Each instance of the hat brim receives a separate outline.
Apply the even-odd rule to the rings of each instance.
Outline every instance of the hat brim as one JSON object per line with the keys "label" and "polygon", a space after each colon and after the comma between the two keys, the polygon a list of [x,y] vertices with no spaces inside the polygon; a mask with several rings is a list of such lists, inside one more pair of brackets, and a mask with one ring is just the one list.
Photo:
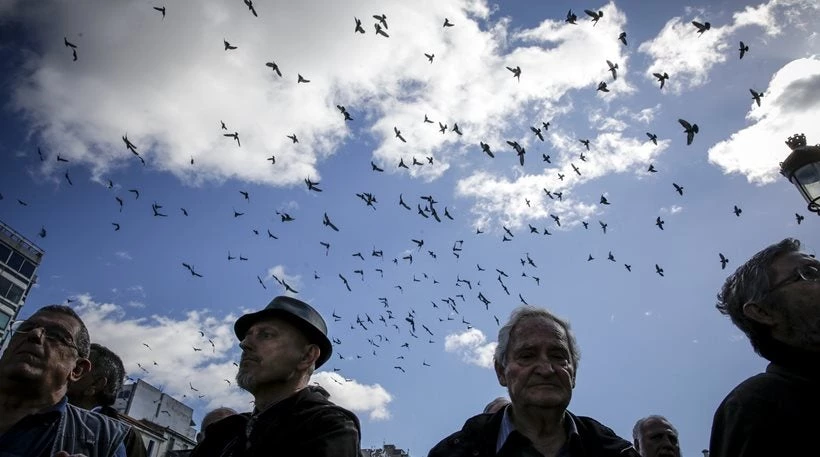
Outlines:
{"label": "hat brim", "polygon": [[260,311],[243,315],[235,323],[234,328],[235,334],[240,341],[244,340],[245,335],[252,325],[260,321],[270,318],[280,318],[285,320],[297,327],[307,338],[310,343],[319,346],[320,350],[320,355],[315,364],[316,369],[323,365],[329,359],[332,354],[332,345],[329,338],[307,321],[284,310],[278,309],[264,309]]}

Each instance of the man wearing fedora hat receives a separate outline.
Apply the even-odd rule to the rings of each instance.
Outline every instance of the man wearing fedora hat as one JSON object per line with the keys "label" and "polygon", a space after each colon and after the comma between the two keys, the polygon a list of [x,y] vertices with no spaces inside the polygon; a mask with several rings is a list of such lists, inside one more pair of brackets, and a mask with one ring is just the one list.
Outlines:
{"label": "man wearing fedora hat", "polygon": [[235,323],[234,329],[243,351],[236,380],[239,386],[254,395],[254,412],[230,416],[209,425],[205,438],[194,450],[192,457],[227,457],[273,455],[358,457],[360,453],[360,424],[355,415],[328,400],[329,394],[320,387],[307,385],[313,371],[328,360],[332,352],[325,321],[317,311],[307,304],[291,297],[280,296],[273,299],[264,310],[241,316]]}

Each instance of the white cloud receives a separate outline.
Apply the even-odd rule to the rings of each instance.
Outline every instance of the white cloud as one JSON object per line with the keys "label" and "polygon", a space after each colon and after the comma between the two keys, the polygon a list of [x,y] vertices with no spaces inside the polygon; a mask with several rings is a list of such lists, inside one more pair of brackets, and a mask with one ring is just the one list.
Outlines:
{"label": "white cloud", "polygon": [[709,18],[704,11],[686,10],[692,16],[685,18],[677,17],[670,19],[656,37],[640,44],[638,51],[647,54],[654,60],[645,75],[649,79],[654,80],[652,73],[668,73],[670,78],[666,83],[664,89],[677,93],[705,84],[709,79],[709,71],[717,64],[724,62],[729,58],[738,58],[737,44],[735,32],[744,27],[753,26],[762,28],[767,37],[779,36],[784,25],[805,30],[815,26],[820,7],[814,0],[770,0],[769,2],[755,6],[748,6],[734,13],[732,22],[722,26],[712,21],[710,30],[699,35],[691,21],[708,22]]}
{"label": "white cloud", "polygon": [[370,385],[360,383],[354,379],[347,379],[335,372],[318,372],[312,376],[311,381],[322,386],[330,393],[330,400],[339,405],[352,411],[369,413],[370,420],[385,420],[390,418],[390,413],[387,406],[393,399],[392,395],[378,383]]}
{"label": "white cloud", "polygon": [[660,213],[673,215],[679,213],[683,211],[683,207],[677,205],[673,205],[670,207],[663,207],[660,209]]}
{"label": "white cloud", "polygon": [[463,332],[450,334],[445,337],[445,351],[460,355],[464,362],[476,365],[485,368],[493,368],[493,357],[497,342],[486,342],[487,338],[481,330],[475,328],[471,328]]}
{"label": "white cloud", "polygon": [[285,265],[277,265],[268,269],[266,277],[262,279],[266,282],[271,279],[275,281],[274,277],[280,281],[282,281],[293,289],[298,292],[292,292],[286,289],[284,284],[277,283],[277,287],[281,288],[283,294],[290,296],[295,296],[302,287],[301,275],[291,275],[285,272]]}
{"label": "white cloud", "polygon": [[[233,364],[239,360],[238,343],[233,331],[233,324],[238,316],[230,314],[222,317],[212,316],[206,311],[192,311],[177,319],[153,314],[150,318],[129,318],[124,307],[111,303],[96,302],[89,294],[77,295],[76,309],[88,328],[92,341],[106,346],[120,356],[130,377],[141,378],[191,406],[202,406],[205,411],[223,405],[242,411],[251,410],[251,395],[235,386],[237,367]],[[378,384],[370,385],[361,384],[353,380],[345,381],[333,373],[317,372],[312,378],[320,382],[331,394],[335,402],[356,411],[369,412],[371,419],[385,419],[389,417],[387,405],[393,397]],[[344,381],[344,386],[336,386],[332,379]],[[200,392],[191,391],[191,385]]]}
{"label": "white cloud", "polygon": [[121,259],[126,260],[133,260],[132,256],[127,252],[125,251],[117,251],[116,253],[115,251],[115,256]]}
{"label": "white cloud", "polygon": [[745,176],[750,183],[767,184],[779,179],[779,163],[786,158],[790,151],[784,142],[788,137],[796,133],[805,133],[809,144],[820,142],[820,125],[817,121],[820,117],[820,59],[813,57],[792,61],[773,75],[759,108],[753,103],[745,118],[753,123],[710,148],[708,152],[709,160],[720,167],[727,173],[739,173]]}

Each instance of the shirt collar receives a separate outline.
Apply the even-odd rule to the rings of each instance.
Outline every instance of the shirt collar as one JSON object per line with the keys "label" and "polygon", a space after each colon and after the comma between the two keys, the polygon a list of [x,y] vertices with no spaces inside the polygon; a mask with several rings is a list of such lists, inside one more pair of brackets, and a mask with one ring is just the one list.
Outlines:
{"label": "shirt collar", "polygon": [[[506,442],[512,432],[516,430],[511,417],[511,405],[507,405],[504,410],[496,444],[496,453],[498,453]],[[564,427],[568,437],[567,442],[573,439],[574,436],[578,436],[579,434],[576,424],[571,415],[564,412]]]}

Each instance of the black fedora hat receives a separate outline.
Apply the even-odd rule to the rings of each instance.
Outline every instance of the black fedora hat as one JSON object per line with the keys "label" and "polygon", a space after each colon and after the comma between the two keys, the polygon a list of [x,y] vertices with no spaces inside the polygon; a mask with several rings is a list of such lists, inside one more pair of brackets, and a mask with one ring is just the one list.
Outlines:
{"label": "black fedora hat", "polygon": [[319,345],[320,355],[314,367],[318,368],[328,360],[332,353],[332,346],[327,334],[327,326],[321,315],[313,308],[303,301],[287,296],[277,296],[263,310],[241,316],[235,323],[234,328],[236,335],[241,342],[250,327],[261,320],[271,317],[279,317],[287,320],[302,331],[311,343]]}

